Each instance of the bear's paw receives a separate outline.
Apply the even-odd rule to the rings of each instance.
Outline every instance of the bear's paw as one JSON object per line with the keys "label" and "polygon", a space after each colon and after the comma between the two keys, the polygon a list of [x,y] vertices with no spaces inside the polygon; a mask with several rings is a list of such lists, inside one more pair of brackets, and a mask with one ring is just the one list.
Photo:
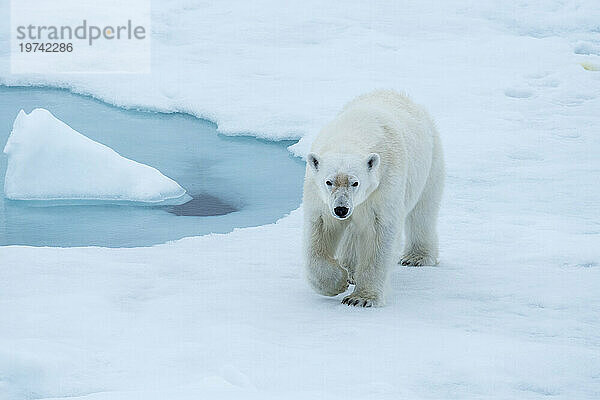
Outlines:
{"label": "bear's paw", "polygon": [[352,293],[344,298],[341,303],[349,306],[360,307],[374,307],[381,306],[382,302],[378,298],[377,296],[371,295],[367,295],[358,293]]}
{"label": "bear's paw", "polygon": [[399,263],[404,266],[433,266],[437,265],[437,261],[435,257],[427,255],[417,254],[410,254],[410,253],[402,256]]}

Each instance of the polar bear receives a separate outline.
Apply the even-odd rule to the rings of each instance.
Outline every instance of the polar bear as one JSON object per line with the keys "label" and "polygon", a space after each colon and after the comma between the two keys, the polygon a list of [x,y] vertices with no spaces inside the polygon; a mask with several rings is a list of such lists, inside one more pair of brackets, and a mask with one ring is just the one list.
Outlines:
{"label": "polar bear", "polygon": [[[337,117],[323,128],[313,143],[308,155],[303,197],[304,213],[304,246],[307,277],[314,290],[322,295],[335,296],[346,291],[350,283],[355,285],[353,292],[344,298],[342,303],[362,307],[380,306],[384,304],[389,268],[397,262],[412,266],[433,265],[437,264],[438,244],[436,226],[444,179],[444,165],[441,144],[435,125],[425,110],[411,101],[407,96],[388,90],[380,90],[359,97],[348,103]],[[404,230],[406,238],[403,254],[400,258],[400,241]]]}

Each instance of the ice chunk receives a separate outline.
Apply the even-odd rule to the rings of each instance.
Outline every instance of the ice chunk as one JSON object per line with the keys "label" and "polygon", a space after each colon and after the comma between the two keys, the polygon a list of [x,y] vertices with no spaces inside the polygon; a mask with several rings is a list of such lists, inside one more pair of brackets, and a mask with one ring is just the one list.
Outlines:
{"label": "ice chunk", "polygon": [[158,204],[182,204],[190,199],[185,190],[177,183],[152,167],[123,157],[109,147],[94,141],[76,131],[44,109],[35,109],[29,115],[21,109],[13,125],[13,130],[7,141],[4,151],[8,156],[8,162],[5,179],[4,191],[7,198],[17,200],[72,200],[126,202],[136,202]]}

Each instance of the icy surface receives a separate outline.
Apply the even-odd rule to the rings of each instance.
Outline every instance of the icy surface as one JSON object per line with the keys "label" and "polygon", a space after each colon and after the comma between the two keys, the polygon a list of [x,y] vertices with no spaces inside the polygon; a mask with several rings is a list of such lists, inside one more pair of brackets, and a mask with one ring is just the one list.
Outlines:
{"label": "icy surface", "polygon": [[[600,9],[596,0],[555,0],[526,2],[470,1],[372,1],[324,2],[316,0],[290,0],[283,6],[273,0],[206,2],[191,0],[163,0],[152,5],[152,74],[99,74],[9,75],[8,53],[0,65],[0,83],[61,86],[123,106],[187,112],[216,122],[221,132],[232,134],[248,133],[267,138],[306,138],[293,150],[305,155],[312,135],[352,97],[374,88],[389,88],[404,90],[431,110],[443,129],[450,133],[458,128],[473,132],[481,129],[481,122],[509,118],[506,112],[518,112],[524,108],[551,108],[565,101],[578,102],[591,96],[595,99],[580,106],[590,110],[595,105],[599,78],[584,70],[579,63],[598,56],[593,51],[600,42]],[[507,90],[521,86],[532,87],[533,100],[520,105],[502,94]],[[8,22],[7,17],[0,22],[7,27],[0,30],[0,42],[8,41]],[[469,122],[455,116],[471,115]]]}
{"label": "icy surface", "polygon": [[600,272],[595,235],[523,228],[522,221],[497,217],[493,227],[478,224],[465,229],[465,215],[445,216],[441,225],[443,257],[439,267],[406,268],[398,266],[392,273],[392,292],[387,307],[380,309],[353,309],[339,303],[342,297],[328,298],[315,295],[303,281],[301,257],[301,210],[273,225],[237,230],[230,234],[183,239],[173,244],[133,249],[73,248],[67,249],[18,247],[0,248],[0,313],[1,317],[0,385],[7,399],[62,397],[85,400],[240,399],[516,399],[598,399]]}
{"label": "icy surface", "polygon": [[3,152],[9,156],[5,179],[4,190],[6,198],[17,200],[42,200],[46,201],[69,200],[134,202],[172,204],[181,204],[191,199],[180,185],[154,168],[123,157],[110,148],[83,135],[58,119],[47,110],[38,108],[28,114],[21,110],[14,122],[13,128]]}
{"label": "icy surface", "polygon": [[63,397],[89,400],[230,398],[427,399],[596,399],[600,397],[600,197],[598,178],[600,171],[600,74],[581,65],[599,65],[600,13],[597,1],[473,2],[285,2],[202,2],[173,0],[153,3],[153,73],[149,76],[1,76],[1,82],[13,84],[51,84],[94,95],[117,105],[187,112],[215,120],[223,133],[254,133],[268,138],[303,137],[293,150],[303,155],[318,127],[354,95],[378,87],[406,90],[435,116],[444,144],[448,174],[440,225],[441,264],[434,268],[395,268],[388,307],[374,310],[351,309],[310,292],[301,276],[301,210],[273,225],[190,239],[146,249],[66,249],[11,247],[0,248],[0,344],[0,388],[8,399]]}

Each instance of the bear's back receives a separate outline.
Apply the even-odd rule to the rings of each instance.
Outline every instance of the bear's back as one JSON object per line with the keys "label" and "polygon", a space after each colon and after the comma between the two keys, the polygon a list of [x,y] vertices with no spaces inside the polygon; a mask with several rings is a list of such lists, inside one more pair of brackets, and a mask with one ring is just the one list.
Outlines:
{"label": "bear's back", "polygon": [[313,143],[312,151],[319,153],[329,152],[342,153],[351,153],[365,155],[371,152],[384,153],[389,152],[393,155],[400,155],[407,144],[411,147],[424,139],[424,143],[430,143],[432,135],[435,131],[433,123],[424,109],[412,102],[408,96],[391,90],[378,90],[360,96],[349,102],[335,119],[324,127]]}
{"label": "bear's back", "polygon": [[342,114],[353,109],[368,108],[374,108],[387,111],[397,118],[406,115],[416,119],[425,120],[430,121],[429,115],[423,108],[412,101],[408,95],[391,90],[377,90],[359,96],[346,104],[341,113]]}

